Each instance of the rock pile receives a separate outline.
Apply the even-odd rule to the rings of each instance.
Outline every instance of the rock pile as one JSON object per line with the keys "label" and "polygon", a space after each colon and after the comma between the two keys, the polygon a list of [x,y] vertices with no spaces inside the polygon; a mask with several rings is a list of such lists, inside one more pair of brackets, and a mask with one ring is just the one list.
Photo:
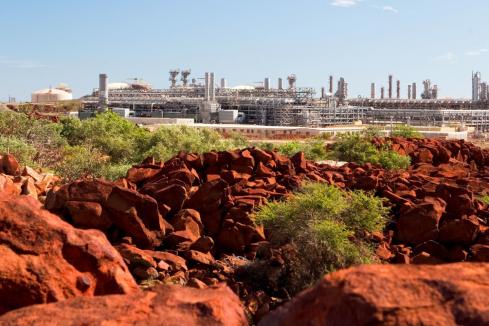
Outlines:
{"label": "rock pile", "polygon": [[[259,149],[246,149],[241,151],[212,152],[202,155],[182,154],[164,163],[149,159],[128,171],[126,178],[115,183],[98,180],[82,180],[65,185],[50,193],[46,201],[46,208],[62,216],[76,227],[87,229],[95,228],[104,232],[129,263],[132,271],[142,279],[149,278],[168,279],[189,274],[187,265],[216,266],[215,256],[228,253],[245,254],[252,259],[259,243],[265,241],[264,230],[255,224],[250,215],[256,208],[270,200],[280,199],[298,187],[304,178],[316,180],[322,179],[312,172],[314,165],[306,161],[302,152],[290,159],[276,153],[263,151]],[[211,285],[222,279],[222,275],[214,275],[204,283]],[[203,286],[202,280],[196,278],[193,283]]]}
{"label": "rock pile", "polygon": [[22,168],[14,156],[9,154],[4,155],[0,155],[0,192],[4,194],[4,198],[11,197],[15,197],[19,195],[28,195],[43,202],[47,193],[53,186],[58,179],[53,174],[47,173],[40,173],[29,167]]}

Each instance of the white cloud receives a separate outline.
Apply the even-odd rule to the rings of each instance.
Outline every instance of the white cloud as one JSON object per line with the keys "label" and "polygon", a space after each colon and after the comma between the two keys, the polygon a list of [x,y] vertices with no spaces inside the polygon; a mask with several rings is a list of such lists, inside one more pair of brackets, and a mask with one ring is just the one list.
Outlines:
{"label": "white cloud", "polygon": [[451,64],[456,63],[457,59],[457,55],[456,55],[452,52],[448,52],[444,54],[434,58],[433,57],[433,61],[450,63]]}
{"label": "white cloud", "polygon": [[28,69],[44,68],[48,66],[42,64],[29,60],[17,60],[9,59],[5,57],[0,57],[0,66],[4,66],[9,68]]}
{"label": "white cloud", "polygon": [[383,9],[382,10],[394,13],[397,13],[395,14],[399,13],[399,10],[391,6],[385,6],[381,8]]}
{"label": "white cloud", "polygon": [[355,6],[360,2],[364,0],[332,0],[334,1],[330,3],[334,6],[348,8]]}
{"label": "white cloud", "polygon": [[479,56],[487,52],[489,52],[489,49],[484,48],[482,49],[469,51],[467,52],[466,53],[467,56]]}

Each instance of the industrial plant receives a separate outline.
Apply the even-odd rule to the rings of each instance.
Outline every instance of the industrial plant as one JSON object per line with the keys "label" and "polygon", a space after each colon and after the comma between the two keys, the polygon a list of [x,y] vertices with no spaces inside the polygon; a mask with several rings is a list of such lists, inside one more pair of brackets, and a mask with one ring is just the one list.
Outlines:
{"label": "industrial plant", "polygon": [[109,107],[137,117],[168,118],[182,118],[208,124],[248,124],[268,126],[290,126],[323,127],[337,125],[346,125],[358,122],[373,124],[386,124],[405,123],[420,126],[438,126],[453,125],[473,127],[480,131],[489,131],[489,89],[487,83],[483,82],[479,72],[472,73],[472,99],[439,99],[439,86],[428,79],[424,80],[420,96],[415,82],[407,84],[407,99],[401,96],[401,80],[395,80],[393,75],[388,75],[387,88],[381,85],[378,97],[376,83],[371,83],[370,97],[349,98],[348,83],[342,76],[335,83],[334,76],[329,76],[328,87],[322,87],[319,95],[313,88],[297,87],[297,75],[290,74],[284,79],[278,78],[275,87],[270,80],[267,76],[258,86],[244,86],[228,87],[226,79],[222,77],[218,82],[213,72],[206,73],[202,78],[190,78],[191,70],[172,69],[169,73],[170,86],[166,89],[155,89],[149,84],[141,80],[122,83],[109,83],[107,74],[99,74],[99,86],[90,94],[81,98],[86,111],[103,110]]}

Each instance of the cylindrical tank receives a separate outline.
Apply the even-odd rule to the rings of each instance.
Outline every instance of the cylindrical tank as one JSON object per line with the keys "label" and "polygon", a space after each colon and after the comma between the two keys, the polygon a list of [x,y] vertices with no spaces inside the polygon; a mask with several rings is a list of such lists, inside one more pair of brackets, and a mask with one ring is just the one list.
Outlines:
{"label": "cylindrical tank", "polygon": [[220,88],[225,89],[223,88],[227,88],[227,82],[225,78],[221,78],[220,87]]}
{"label": "cylindrical tank", "polygon": [[58,89],[42,89],[44,90],[39,90],[31,94],[31,102],[34,103],[53,103],[57,102],[62,101],[72,100],[73,98],[72,94],[66,91]]}

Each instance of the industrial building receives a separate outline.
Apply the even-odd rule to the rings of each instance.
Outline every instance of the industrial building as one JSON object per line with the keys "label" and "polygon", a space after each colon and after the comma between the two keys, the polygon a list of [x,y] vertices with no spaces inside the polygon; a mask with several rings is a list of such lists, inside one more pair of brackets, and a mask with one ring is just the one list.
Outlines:
{"label": "industrial building", "polygon": [[104,110],[109,106],[123,112],[129,112],[136,117],[145,117],[179,119],[192,119],[197,122],[209,123],[246,124],[269,126],[299,126],[317,128],[351,124],[359,121],[370,124],[411,124],[419,126],[434,126],[455,125],[473,127],[480,131],[489,131],[489,90],[486,83],[482,82],[480,73],[473,73],[472,84],[472,99],[440,99],[438,86],[427,79],[423,81],[423,88],[418,100],[416,82],[407,84],[407,99],[401,96],[401,80],[394,80],[392,73],[388,77],[387,91],[383,85],[380,89],[380,98],[377,98],[375,82],[370,85],[370,98],[349,98],[348,82],[342,77],[334,84],[334,77],[329,75],[329,88],[322,87],[320,96],[316,96],[315,90],[311,88],[302,88],[297,86],[297,77],[294,73],[287,76],[285,86],[283,78],[279,78],[274,88],[269,77],[257,86],[243,85],[229,88],[226,79],[222,78],[217,82],[214,73],[207,73],[200,79],[190,79],[191,71],[174,69],[169,72],[170,87],[166,89],[154,89],[147,83],[137,80],[126,83],[109,83],[107,74],[99,75],[99,88],[81,99],[86,110]]}

